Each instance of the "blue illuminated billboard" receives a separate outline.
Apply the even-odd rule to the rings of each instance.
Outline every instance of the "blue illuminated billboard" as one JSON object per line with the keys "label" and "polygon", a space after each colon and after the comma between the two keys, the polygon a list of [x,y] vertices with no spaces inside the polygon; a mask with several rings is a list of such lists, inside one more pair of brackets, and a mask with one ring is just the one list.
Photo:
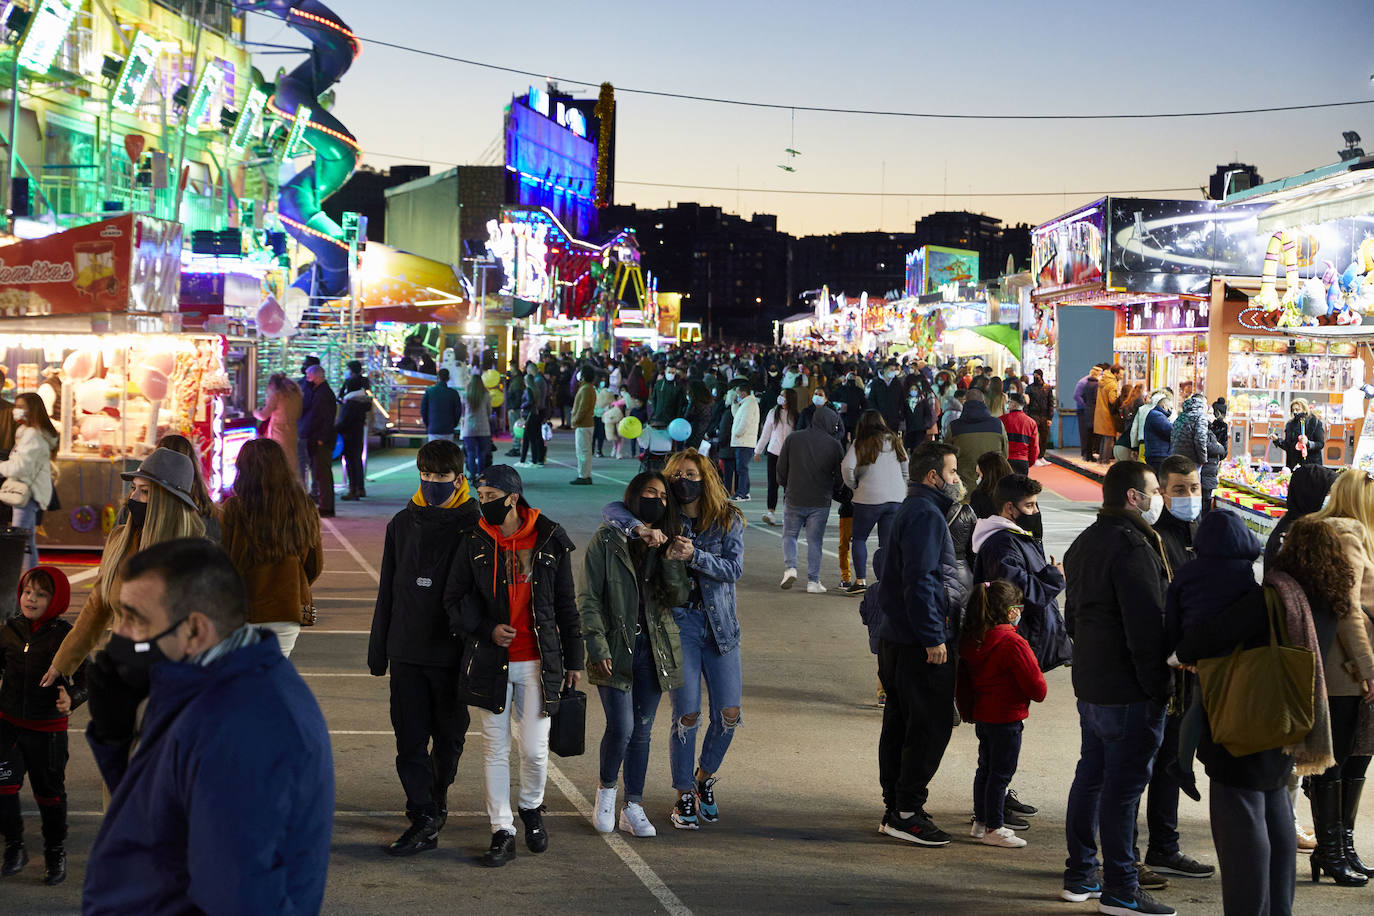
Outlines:
{"label": "blue illuminated billboard", "polygon": [[582,238],[592,237],[598,228],[595,203],[598,160],[596,137],[599,126],[580,109],[583,103],[533,90],[529,94],[513,99],[506,113],[505,134],[505,159],[510,203],[521,206],[548,208],[569,231]]}

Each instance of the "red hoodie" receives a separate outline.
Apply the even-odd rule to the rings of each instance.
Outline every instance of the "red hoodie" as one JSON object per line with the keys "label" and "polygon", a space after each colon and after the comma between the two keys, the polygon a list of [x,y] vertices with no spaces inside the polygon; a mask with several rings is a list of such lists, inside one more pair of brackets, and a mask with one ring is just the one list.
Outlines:
{"label": "red hoodie", "polygon": [[508,649],[509,662],[534,661],[541,658],[533,623],[532,598],[532,557],[536,539],[535,524],[540,514],[537,509],[522,504],[518,506],[520,525],[508,539],[499,528],[483,520],[478,524],[495,540],[498,568],[505,569],[510,613],[510,625],[515,628],[516,634]]}
{"label": "red hoodie", "polygon": [[68,611],[70,600],[70,584],[64,572],[56,566],[38,565],[21,575],[17,588],[17,598],[21,603],[25,583],[29,576],[40,570],[46,573],[53,581],[54,591],[46,611],[40,619],[31,622],[31,632],[36,632],[44,624]]}
{"label": "red hoodie", "polygon": [[960,715],[966,720],[988,724],[1005,724],[1027,719],[1030,702],[1043,702],[1047,693],[1047,685],[1031,648],[1011,624],[1003,624],[988,630],[981,644],[967,638],[960,645],[960,659],[956,685],[956,701]]}

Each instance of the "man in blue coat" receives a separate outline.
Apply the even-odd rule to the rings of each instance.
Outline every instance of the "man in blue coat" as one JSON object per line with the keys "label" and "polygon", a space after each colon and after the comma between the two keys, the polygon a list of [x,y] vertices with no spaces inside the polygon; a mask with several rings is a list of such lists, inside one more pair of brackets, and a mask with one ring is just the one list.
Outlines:
{"label": "man in blue coat", "polygon": [[427,441],[434,441],[442,439],[453,441],[454,432],[462,418],[462,405],[459,392],[449,386],[450,375],[449,370],[441,367],[438,371],[436,384],[426,389],[422,397],[420,407],[421,417],[426,427]]}
{"label": "man in blue coat", "polygon": [[[105,649],[91,662],[89,743],[112,798],[89,858],[83,892],[84,913],[317,913],[322,909],[334,808],[333,763],[326,724],[312,693],[281,652],[273,632],[247,625],[245,587],[225,552],[205,539],[183,539],[161,543],[130,558],[122,569],[121,620]],[[138,704],[148,698],[136,753],[131,754]]]}
{"label": "man in blue coat", "polygon": [[916,449],[911,459],[911,478],[916,484],[894,518],[883,560],[881,609],[885,619],[879,633],[879,677],[886,695],[879,747],[879,776],[886,810],[879,829],[886,835],[922,846],[946,846],[951,840],[924,811],[930,781],[937,771],[952,733],[955,665],[951,644],[957,639],[962,594],[951,594],[948,587],[957,560],[946,516],[961,492],[956,449],[944,443],[925,442]]}

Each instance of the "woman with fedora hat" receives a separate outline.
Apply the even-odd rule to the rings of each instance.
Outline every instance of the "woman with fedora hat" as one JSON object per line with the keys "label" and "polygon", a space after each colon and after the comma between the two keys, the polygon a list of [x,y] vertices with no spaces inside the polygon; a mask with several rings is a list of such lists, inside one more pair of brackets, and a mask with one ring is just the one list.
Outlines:
{"label": "woman with fedora hat", "polygon": [[205,536],[205,527],[191,494],[196,468],[190,458],[166,448],[158,448],[143,461],[137,470],[120,475],[132,484],[126,505],[127,520],[112,529],[107,538],[95,583],[73,627],[64,640],[42,682],[43,686],[51,686],[60,675],[71,676],[101,640],[119,610],[116,599],[121,587],[120,569],[126,557],[155,544],[180,538]]}

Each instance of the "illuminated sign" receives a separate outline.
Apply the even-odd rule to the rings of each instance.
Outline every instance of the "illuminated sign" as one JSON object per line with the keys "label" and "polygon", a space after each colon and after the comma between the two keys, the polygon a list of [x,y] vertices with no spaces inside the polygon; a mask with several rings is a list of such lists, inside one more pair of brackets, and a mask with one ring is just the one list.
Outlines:
{"label": "illuminated sign", "polygon": [[283,158],[291,158],[300,142],[309,123],[312,111],[308,106],[300,105],[297,109],[294,121],[283,150]]}
{"label": "illuminated sign", "polygon": [[212,100],[222,87],[224,80],[223,63],[217,59],[211,59],[203,69],[188,104],[185,119],[185,130],[189,133],[197,133],[201,122],[209,112]]}
{"label": "illuminated sign", "polygon": [[136,110],[153,72],[159,50],[159,43],[146,32],[137,30],[113,92],[113,106],[119,110],[132,113]]}
{"label": "illuminated sign", "polygon": [[47,71],[66,38],[67,33],[75,16],[82,6],[82,0],[41,0],[33,14],[28,27],[18,49],[18,64],[33,73],[43,73]]}
{"label": "illuminated sign", "polygon": [[548,268],[548,224],[529,222],[500,222],[491,219],[487,225],[489,236],[487,247],[490,254],[501,262],[507,283],[500,292],[531,302],[545,302],[551,298],[552,288]]}
{"label": "illuminated sign", "polygon": [[247,146],[249,142],[257,137],[263,120],[267,94],[263,88],[254,86],[250,91],[243,108],[230,135],[228,147],[231,153],[241,153]]}
{"label": "illuminated sign", "polygon": [[586,116],[580,109],[568,105],[562,101],[557,102],[551,109],[551,100],[548,92],[531,86],[526,99],[527,107],[567,129],[580,138],[587,139],[588,129]]}

